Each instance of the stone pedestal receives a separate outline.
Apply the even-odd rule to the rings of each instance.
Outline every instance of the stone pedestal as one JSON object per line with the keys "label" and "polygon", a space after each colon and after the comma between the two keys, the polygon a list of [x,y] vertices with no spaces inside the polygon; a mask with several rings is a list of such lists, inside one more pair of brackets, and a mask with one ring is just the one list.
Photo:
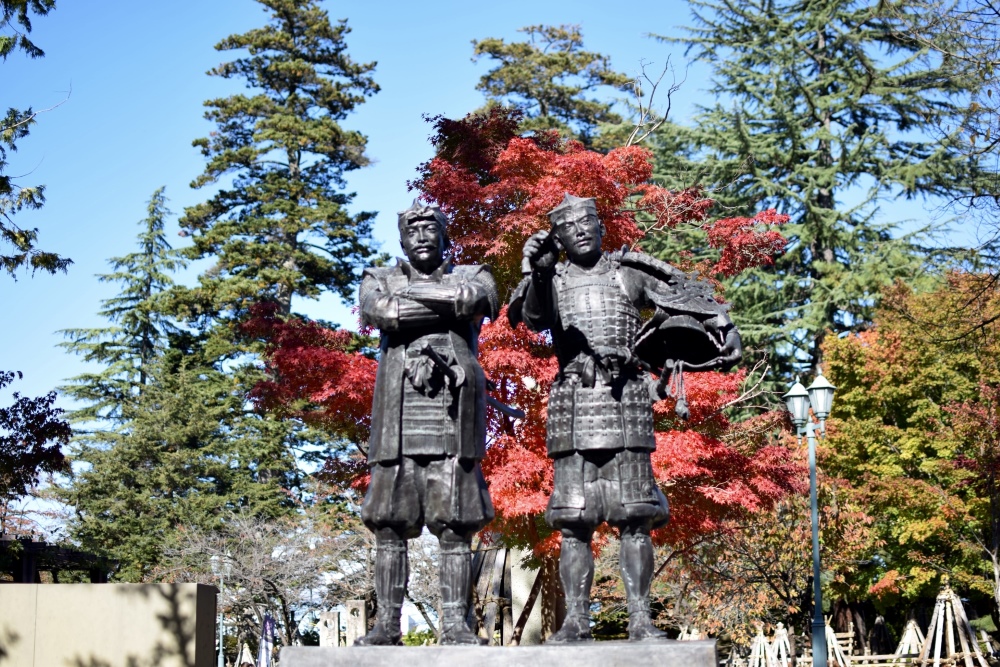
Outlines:
{"label": "stone pedestal", "polygon": [[[512,616],[515,623],[518,621],[529,598],[532,587],[539,574],[538,569],[529,569],[521,565],[522,561],[527,558],[529,554],[527,550],[519,549],[511,549],[510,557],[512,561],[511,574],[512,608]],[[541,645],[542,637],[542,608],[543,604],[540,594],[536,596],[520,637],[520,646]]]}
{"label": "stone pedestal", "polygon": [[348,600],[345,604],[346,610],[346,640],[347,646],[352,646],[355,640],[365,635],[368,630],[368,620],[367,607],[364,600]]}
{"label": "stone pedestal", "polygon": [[206,585],[187,583],[183,584],[0,584],[0,666],[5,667],[47,667],[60,666],[123,667],[138,665],[156,665],[160,667],[211,667],[216,664],[216,588]]}
{"label": "stone pedestal", "polygon": [[281,667],[383,667],[387,665],[405,665],[409,667],[438,667],[443,664],[452,667],[669,667],[717,667],[715,640],[660,643],[596,642],[564,646],[485,647],[464,646],[400,647],[348,647],[339,649],[311,647],[282,647],[280,657]]}

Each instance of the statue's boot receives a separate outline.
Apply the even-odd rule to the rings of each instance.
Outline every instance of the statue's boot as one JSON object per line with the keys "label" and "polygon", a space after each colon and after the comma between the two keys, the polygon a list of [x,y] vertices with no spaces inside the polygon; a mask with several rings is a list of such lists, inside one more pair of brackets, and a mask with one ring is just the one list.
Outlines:
{"label": "statue's boot", "polygon": [[471,630],[467,622],[468,602],[471,595],[471,554],[470,541],[442,536],[440,542],[439,575],[442,604],[441,630],[439,644],[444,645],[469,644],[474,645],[486,645],[488,640],[480,637]]}
{"label": "statue's boot", "polygon": [[651,539],[647,531],[623,530],[621,538],[620,564],[622,577],[626,592],[629,617],[628,633],[630,641],[668,641],[667,633],[655,627],[652,622],[649,601],[650,587],[653,571],[653,549]]}
{"label": "statue's boot", "polygon": [[590,626],[590,594],[594,573],[593,557],[589,539],[581,539],[581,535],[574,535],[568,531],[563,531],[559,570],[560,578],[564,591],[566,607],[566,616],[560,629],[544,641],[548,644],[562,644],[593,641]]}
{"label": "statue's boot", "polygon": [[376,535],[375,586],[377,601],[376,624],[366,635],[355,640],[355,646],[401,645],[401,632],[400,628],[401,610],[408,573],[407,547],[405,540]]}

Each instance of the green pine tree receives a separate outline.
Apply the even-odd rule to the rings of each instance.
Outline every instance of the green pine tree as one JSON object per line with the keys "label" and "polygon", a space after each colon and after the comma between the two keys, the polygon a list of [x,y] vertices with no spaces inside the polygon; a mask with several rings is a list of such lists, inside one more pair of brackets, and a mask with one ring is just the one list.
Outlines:
{"label": "green pine tree", "polygon": [[[44,186],[23,186],[7,173],[7,154],[17,150],[17,142],[27,137],[38,113],[31,108],[21,109],[10,107],[0,119],[0,242],[10,248],[0,253],[0,268],[14,278],[20,268],[27,266],[33,272],[40,269],[52,273],[66,271],[72,261],[55,253],[41,250],[36,247],[38,230],[22,228],[13,221],[13,216],[20,211],[38,209],[45,203]],[[31,15],[45,16],[55,7],[55,0],[0,0],[0,60],[5,62],[10,54],[19,50],[31,58],[41,58],[45,52],[28,38],[32,28]]]}
{"label": "green pine tree", "polygon": [[[206,117],[218,126],[211,136],[194,142],[209,160],[204,173],[193,182],[194,187],[216,186],[219,190],[205,202],[187,209],[178,223],[194,244],[184,251],[189,259],[210,259],[213,263],[194,288],[174,287],[164,303],[169,312],[204,337],[204,353],[216,370],[229,376],[234,390],[247,397],[258,383],[269,379],[257,361],[263,346],[244,326],[258,311],[254,306],[274,307],[280,316],[290,316],[294,299],[315,298],[327,292],[351,299],[363,265],[375,254],[371,233],[374,212],[348,213],[353,194],[345,192],[345,173],[368,164],[365,135],[342,127],[339,122],[379,89],[370,75],[376,63],[358,64],[349,57],[345,40],[350,31],[345,19],[333,23],[315,0],[259,0],[270,19],[266,26],[226,38],[216,45],[217,50],[243,52],[240,56],[209,71],[210,75],[242,81],[251,92],[207,101]],[[281,442],[302,462],[325,456],[331,443],[298,424],[269,414],[255,414],[254,428],[274,442]],[[295,484],[291,469],[285,482]]]}
{"label": "green pine tree", "polygon": [[220,190],[206,202],[187,209],[179,224],[194,243],[185,253],[192,259],[213,258],[214,267],[201,276],[198,288],[176,291],[176,307],[182,316],[212,320],[221,326],[212,328],[220,355],[234,339],[234,325],[254,303],[273,301],[285,315],[291,312],[293,297],[317,298],[325,290],[349,299],[358,279],[357,267],[373,256],[371,229],[374,213],[349,214],[346,208],[354,194],[344,193],[344,173],[367,164],[365,135],[344,128],[338,123],[379,88],[369,75],[376,63],[357,64],[347,55],[345,37],[350,32],[345,19],[333,24],[315,0],[260,0],[272,19],[267,26],[225,38],[215,47],[221,51],[245,50],[248,54],[210,70],[209,75],[244,81],[251,92],[207,101],[206,117],[218,125],[212,136],[194,142],[209,160],[205,172],[192,183],[195,188],[216,184]]}
{"label": "green pine tree", "polygon": [[284,429],[247,411],[243,394],[235,390],[232,378],[207,363],[195,337],[179,334],[168,351],[147,366],[149,382],[137,399],[124,405],[120,416],[125,427],[103,433],[99,440],[77,441],[73,457],[77,470],[71,484],[60,491],[61,500],[74,509],[69,524],[70,537],[87,550],[105,555],[119,562],[115,580],[137,582],[156,577],[166,550],[183,540],[184,530],[193,526],[208,530],[217,528],[228,512],[247,508],[254,516],[273,517],[288,513],[291,502],[285,489],[295,486],[295,462],[284,440]]}
{"label": "green pine tree", "polygon": [[122,285],[119,294],[102,302],[101,314],[111,325],[103,328],[67,330],[66,348],[101,368],[76,377],[62,390],[82,404],[70,415],[78,427],[70,450],[75,474],[56,494],[72,510],[69,535],[87,549],[119,561],[117,580],[143,581],[154,575],[165,550],[181,538],[185,526],[214,527],[227,510],[246,509],[256,516],[271,517],[287,512],[300,479],[292,446],[296,443],[294,426],[263,417],[248,406],[244,387],[253,385],[260,373],[251,366],[229,368],[206,350],[207,333],[180,326],[161,310],[165,295],[175,286],[170,274],[185,263],[165,240],[163,233],[166,205],[162,189],[153,194],[139,237],[140,252],[111,260],[114,271],[100,278]]}
{"label": "green pine tree", "polygon": [[[219,190],[205,202],[187,209],[179,222],[183,233],[194,241],[184,252],[189,259],[210,259],[213,263],[194,288],[174,287],[165,301],[165,308],[204,338],[204,353],[215,369],[228,375],[235,391],[248,396],[259,382],[269,379],[257,361],[263,342],[250,336],[243,325],[256,313],[254,306],[276,307],[278,315],[289,316],[295,298],[317,298],[327,292],[351,299],[363,265],[374,255],[371,227],[375,213],[348,213],[353,194],[345,192],[345,173],[368,164],[365,135],[342,127],[339,122],[379,89],[370,75],[376,63],[358,64],[349,57],[345,40],[350,31],[345,19],[333,23],[315,0],[259,0],[270,18],[266,26],[226,38],[216,45],[217,50],[243,52],[240,56],[213,69],[208,74],[245,82],[248,93],[206,101],[206,117],[218,126],[210,137],[194,141],[209,161],[203,174],[192,183],[194,187],[216,186]],[[330,445],[325,439],[295,423],[267,414],[255,414],[254,428],[275,442],[282,442],[301,462],[325,455]],[[289,469],[288,484],[296,482]]]}
{"label": "green pine tree", "polygon": [[136,400],[149,381],[148,367],[165,347],[167,333],[174,328],[169,318],[161,312],[156,300],[175,283],[170,275],[187,264],[170,246],[164,234],[165,217],[169,215],[163,187],[154,192],[148,203],[148,216],[140,222],[139,251],[109,260],[114,272],[98,275],[99,281],[121,283],[121,291],[115,296],[104,301],[98,314],[110,322],[110,326],[91,329],[68,329],[61,332],[68,340],[60,346],[82,357],[84,361],[102,365],[101,371],[82,374],[72,379],[60,391],[85,404],[73,412],[73,420],[78,423],[104,419],[116,424],[121,421],[123,408]]}
{"label": "green pine tree", "polygon": [[[658,175],[670,184],[718,186],[713,196],[729,208],[724,215],[750,215],[759,208],[774,207],[792,217],[784,232],[791,242],[772,268],[748,272],[728,284],[726,293],[747,345],[768,351],[782,374],[820,362],[820,345],[827,330],[837,334],[869,325],[880,290],[896,278],[913,279],[925,269],[929,257],[914,235],[900,235],[891,207],[893,199],[956,195],[974,178],[975,165],[964,159],[949,138],[941,140],[937,130],[949,127],[956,133],[975,80],[898,29],[900,12],[911,11],[906,0],[874,4],[857,0],[752,0],[737,4],[707,0],[691,0],[696,24],[682,40],[697,57],[712,65],[714,105],[702,108],[692,128],[664,127],[658,157]],[[678,241],[662,236],[649,244],[663,257],[676,252]]]}
{"label": "green pine tree", "polygon": [[528,36],[527,41],[509,42],[496,38],[474,41],[474,61],[486,56],[496,66],[480,78],[477,88],[485,94],[489,104],[502,104],[519,108],[525,114],[521,126],[524,131],[557,130],[561,135],[579,140],[590,148],[594,143],[602,125],[620,125],[623,119],[612,110],[613,103],[585,96],[605,86],[620,90],[629,90],[632,78],[612,70],[609,56],[583,50],[583,37],[579,26],[567,25],[557,26],[533,25],[518,30]]}

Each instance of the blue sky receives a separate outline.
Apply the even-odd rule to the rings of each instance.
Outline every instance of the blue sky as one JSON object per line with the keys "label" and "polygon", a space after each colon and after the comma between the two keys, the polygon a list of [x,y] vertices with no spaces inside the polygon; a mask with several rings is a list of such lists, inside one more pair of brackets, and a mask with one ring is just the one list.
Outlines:
{"label": "blue sky", "polygon": [[[44,109],[69,98],[61,106],[43,114],[11,160],[10,172],[26,185],[46,184],[47,203],[40,211],[19,214],[18,225],[40,228],[39,246],[73,258],[68,274],[21,275],[17,282],[0,278],[4,326],[0,327],[0,368],[22,370],[26,376],[15,388],[30,396],[46,392],[85,368],[76,358],[56,347],[65,328],[103,326],[95,315],[101,300],[115,294],[115,285],[98,282],[94,274],[108,271],[107,258],[132,252],[147,200],[155,189],[164,185],[174,214],[210,196],[206,190],[192,190],[188,185],[203,170],[203,157],[190,143],[213,128],[203,117],[203,101],[239,90],[239,85],[204,74],[227,57],[212,48],[222,37],[264,24],[264,8],[251,0],[140,2],[121,0],[59,1],[52,14],[34,19],[32,38],[47,54],[42,60],[29,60],[16,53],[0,66],[0,105]],[[580,24],[588,49],[606,53],[620,72],[637,73],[641,59],[662,64],[668,55],[683,64],[682,51],[643,36],[649,32],[668,33],[687,17],[686,3],[670,2],[643,9],[641,20],[629,11],[610,11],[607,1],[531,2],[517,0],[500,4],[459,1],[323,3],[332,18],[347,18],[353,32],[347,37],[350,55],[357,61],[378,61],[374,76],[382,90],[343,123],[367,134],[373,166],[349,174],[349,190],[358,193],[350,209],[379,211],[375,234],[385,251],[396,254],[395,212],[407,207],[413,196],[404,184],[415,176],[415,167],[430,157],[429,129],[422,114],[463,115],[484,103],[475,86],[488,64],[471,62],[472,40],[490,37],[518,38],[517,28],[534,24]],[[297,311],[351,325],[349,310],[334,297],[317,302],[295,304]],[[169,220],[168,235],[175,247],[185,243],[176,233],[176,215]],[[687,85],[679,107],[689,111],[694,85]]]}
{"label": "blue sky", "polygon": [[[132,252],[146,202],[155,189],[164,185],[175,215],[211,194],[188,187],[205,163],[191,142],[213,128],[203,117],[203,101],[239,90],[239,84],[204,75],[207,70],[228,58],[212,48],[222,37],[262,25],[267,15],[254,0],[173,0],[169,2],[137,2],[133,0],[59,0],[55,11],[34,21],[33,40],[47,52],[44,59],[31,61],[16,53],[0,66],[0,105],[44,109],[69,98],[59,107],[42,115],[11,161],[10,174],[22,175],[21,184],[46,184],[48,201],[42,211],[19,214],[18,225],[40,228],[40,246],[74,259],[67,275],[22,275],[16,283],[0,276],[3,324],[0,328],[0,369],[22,370],[26,376],[15,388],[30,396],[44,393],[85,368],[77,359],[58,348],[60,328],[104,326],[96,314],[101,300],[115,294],[116,285],[100,283],[94,274],[108,271],[107,258]],[[349,174],[349,190],[358,193],[350,209],[379,211],[375,234],[385,251],[396,254],[395,212],[406,207],[414,196],[405,188],[417,165],[430,157],[429,127],[422,119],[423,113],[459,117],[484,103],[475,85],[489,64],[471,62],[472,40],[488,37],[518,38],[517,28],[534,24],[579,24],[588,49],[610,55],[614,68],[633,75],[643,60],[660,66],[671,55],[683,76],[686,63],[682,47],[665,45],[644,36],[648,33],[673,34],[690,19],[687,4],[676,0],[625,8],[603,0],[475,2],[449,1],[323,3],[332,18],[347,18],[353,31],[348,37],[349,52],[356,61],[378,61],[374,76],[382,89],[343,124],[367,133],[373,166]],[[708,73],[703,67],[692,67],[673,107],[673,120],[688,121],[695,103],[711,104],[704,96]],[[344,324],[354,323],[347,306],[332,297],[316,302],[295,304],[296,310]],[[178,247],[176,215],[169,220],[168,237]],[[199,267],[194,267],[183,280],[192,280]]]}

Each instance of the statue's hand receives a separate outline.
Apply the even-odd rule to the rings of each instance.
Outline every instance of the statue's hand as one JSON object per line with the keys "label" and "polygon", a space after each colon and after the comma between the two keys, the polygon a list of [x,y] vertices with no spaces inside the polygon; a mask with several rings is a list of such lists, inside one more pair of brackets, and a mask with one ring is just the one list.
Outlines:
{"label": "statue's hand", "polygon": [[726,334],[724,343],[718,355],[705,363],[699,364],[692,364],[686,363],[684,367],[687,372],[718,371],[727,372],[742,360],[742,345],[740,336],[735,327],[730,327]]}
{"label": "statue's hand", "polygon": [[527,239],[523,248],[523,256],[534,270],[549,270],[555,265],[558,260],[558,249],[552,240],[550,232],[538,232]]}
{"label": "statue's hand", "polygon": [[383,331],[394,331],[399,329],[399,299],[393,296],[380,296],[370,304],[365,313],[366,320],[379,329]]}
{"label": "statue's hand", "polygon": [[472,285],[463,281],[457,288],[454,301],[455,313],[459,319],[469,319],[482,312],[482,303],[485,298],[483,294]]}

